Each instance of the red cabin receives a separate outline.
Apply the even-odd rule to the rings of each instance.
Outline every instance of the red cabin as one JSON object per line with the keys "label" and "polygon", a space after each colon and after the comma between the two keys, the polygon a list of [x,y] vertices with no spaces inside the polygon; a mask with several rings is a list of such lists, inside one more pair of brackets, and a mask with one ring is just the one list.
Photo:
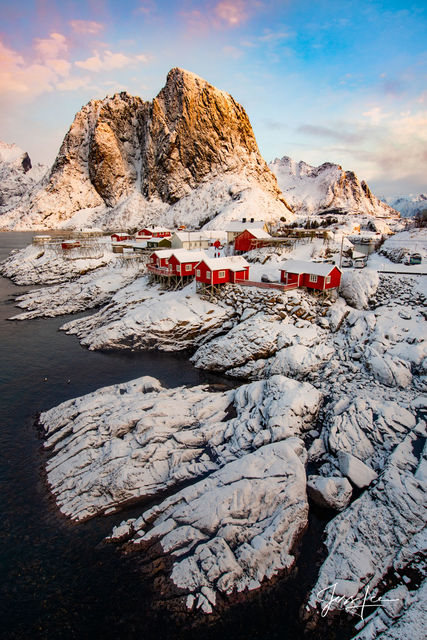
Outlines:
{"label": "red cabin", "polygon": [[67,250],[75,248],[80,247],[80,242],[78,241],[65,241],[61,243],[61,246],[63,250]]}
{"label": "red cabin", "polygon": [[162,267],[167,269],[169,260],[174,250],[164,249],[166,250],[162,250],[154,251],[150,256],[150,264],[158,268]]}
{"label": "red cabin", "polygon": [[111,235],[111,240],[114,242],[121,242],[132,239],[132,236],[128,234],[125,232],[117,232]]}
{"label": "red cabin", "polygon": [[242,252],[247,252],[254,249],[268,245],[271,238],[269,234],[262,229],[246,229],[235,237],[234,243],[235,251]]}
{"label": "red cabin", "polygon": [[169,258],[169,272],[180,277],[190,276],[194,276],[196,267],[200,262],[202,260],[208,256],[202,251],[197,251],[175,250]]}
{"label": "red cabin", "polygon": [[160,238],[169,237],[172,235],[170,230],[166,228],[162,227],[155,227],[151,228],[145,228],[137,232],[137,238]]}
{"label": "red cabin", "polygon": [[233,283],[239,280],[249,280],[249,265],[245,259],[239,256],[232,257],[218,258],[205,258],[196,266],[196,281],[210,285],[215,285],[227,283]]}
{"label": "red cabin", "polygon": [[317,263],[291,260],[287,260],[281,269],[281,282],[288,285],[294,284],[298,287],[305,287],[322,291],[339,287],[342,273],[341,269],[335,265],[328,263]]}

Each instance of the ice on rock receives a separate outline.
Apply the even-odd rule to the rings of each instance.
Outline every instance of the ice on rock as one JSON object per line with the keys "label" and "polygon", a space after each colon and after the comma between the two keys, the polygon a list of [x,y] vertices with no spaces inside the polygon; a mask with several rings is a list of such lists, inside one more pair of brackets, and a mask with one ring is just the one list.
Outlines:
{"label": "ice on rock", "polygon": [[[80,398],[68,401],[42,414],[39,421],[47,433],[46,446],[53,451],[47,467],[48,481],[62,512],[76,520],[81,520],[145,497],[155,495],[186,480],[195,479],[253,451],[267,442],[275,442],[298,435],[311,428],[320,406],[321,394],[308,383],[302,383],[279,376],[223,392],[211,392],[208,387],[165,389],[156,379],[144,377],[131,382],[104,388]],[[234,404],[236,418],[225,419],[229,405]]]}
{"label": "ice on rock", "polygon": [[217,593],[228,594],[258,587],[264,579],[270,578],[281,570],[291,568],[294,562],[293,549],[307,525],[308,507],[306,499],[306,485],[304,465],[299,456],[303,448],[302,442],[294,437],[284,441],[264,446],[256,451],[226,465],[206,478],[178,492],[140,518],[140,530],[135,529],[134,543],[148,550],[156,548],[159,541],[164,552],[171,553],[173,561],[171,579],[187,598],[187,606],[203,607],[206,598],[215,607]]}

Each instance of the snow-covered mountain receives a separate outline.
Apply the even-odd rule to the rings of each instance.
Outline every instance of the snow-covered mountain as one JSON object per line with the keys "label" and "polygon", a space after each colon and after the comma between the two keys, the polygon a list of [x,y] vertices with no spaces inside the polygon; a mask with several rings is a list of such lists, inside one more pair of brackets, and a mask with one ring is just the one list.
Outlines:
{"label": "snow-covered mountain", "polygon": [[360,181],[354,172],[343,170],[341,166],[330,163],[324,163],[316,168],[302,161],[296,162],[285,155],[282,159],[276,158],[269,166],[277,178],[278,183],[288,202],[296,213],[306,215],[317,213],[346,214],[365,214],[377,216],[398,216],[397,212],[373,195],[365,181]]}
{"label": "snow-covered mountain", "polygon": [[419,214],[423,211],[427,210],[427,194],[411,195],[385,197],[381,199],[395,209],[404,217],[413,217]]}
{"label": "snow-covered mountain", "polygon": [[123,92],[101,100],[92,100],[78,112],[65,138],[50,172],[39,188],[1,219],[0,227],[17,229],[34,228],[70,228],[82,226],[122,227],[131,228],[148,222],[198,224],[218,216],[223,221],[242,215],[274,221],[282,217],[291,218],[292,213],[281,193],[274,176],[261,156],[248,117],[243,109],[233,98],[192,73],[176,68],[169,72],[165,86],[151,103]]}
{"label": "snow-covered mountain", "polygon": [[29,155],[15,144],[10,144],[0,141],[0,214],[15,207],[19,201],[24,195],[29,193],[40,180],[47,171],[47,167],[41,164],[34,165],[33,167]]}

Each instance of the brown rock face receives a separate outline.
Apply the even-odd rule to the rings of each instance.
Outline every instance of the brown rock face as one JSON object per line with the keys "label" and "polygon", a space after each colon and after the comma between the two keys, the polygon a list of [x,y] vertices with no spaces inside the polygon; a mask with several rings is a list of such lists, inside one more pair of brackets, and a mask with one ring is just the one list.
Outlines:
{"label": "brown rock face", "polygon": [[113,207],[137,190],[147,201],[154,197],[172,205],[208,179],[225,172],[243,172],[246,176],[255,177],[260,187],[286,205],[273,175],[260,155],[249,120],[243,108],[229,95],[217,89],[192,73],[176,68],[169,72],[165,86],[151,103],[123,92],[102,100],[91,101],[78,113],[65,138],[51,171],[46,191],[59,196],[69,215],[81,209],[104,205]]}

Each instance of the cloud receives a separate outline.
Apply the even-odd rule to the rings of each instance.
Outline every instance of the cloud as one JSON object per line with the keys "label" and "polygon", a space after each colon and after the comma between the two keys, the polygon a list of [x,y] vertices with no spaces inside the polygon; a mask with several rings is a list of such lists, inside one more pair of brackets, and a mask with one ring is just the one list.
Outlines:
{"label": "cloud", "polygon": [[93,21],[79,20],[74,20],[69,22],[74,32],[80,35],[96,35],[104,29],[104,25],[101,23]]}
{"label": "cloud", "polygon": [[361,114],[368,119],[369,123],[375,126],[380,124],[384,120],[388,118],[390,114],[383,112],[382,107],[376,106],[367,111]]}
{"label": "cloud", "polygon": [[238,59],[242,57],[243,55],[243,51],[231,45],[227,45],[229,46],[224,46],[222,50],[225,55],[229,57],[234,59]]}
{"label": "cloud", "polygon": [[360,132],[350,133],[345,125],[338,125],[337,129],[322,126],[306,124],[298,127],[297,131],[304,134],[349,143],[358,143],[364,136]]}
{"label": "cloud", "polygon": [[115,53],[107,50],[101,54],[99,52],[95,51],[93,56],[81,61],[76,61],[75,64],[79,68],[94,72],[108,71],[127,67],[148,62],[149,58],[146,54],[128,55],[119,52]]}
{"label": "cloud", "polygon": [[68,46],[66,38],[64,35],[57,33],[51,33],[49,38],[43,39],[36,38],[34,48],[36,53],[41,60],[45,61],[45,60],[58,58],[59,56],[68,52]]}
{"label": "cloud", "polygon": [[18,94],[22,97],[34,97],[44,92],[53,90],[53,84],[58,76],[56,71],[51,67],[43,64],[35,63],[27,65],[23,57],[13,50],[8,48],[0,41],[0,86],[2,86],[2,96],[13,94]]}
{"label": "cloud", "polygon": [[214,14],[221,22],[230,27],[237,27],[248,19],[249,15],[248,10],[248,5],[249,3],[242,0],[222,0],[216,4],[214,8]]}
{"label": "cloud", "polygon": [[73,77],[63,81],[57,83],[55,88],[61,91],[74,91],[80,89],[85,88],[89,86],[91,82],[90,76],[85,76],[83,77]]}

